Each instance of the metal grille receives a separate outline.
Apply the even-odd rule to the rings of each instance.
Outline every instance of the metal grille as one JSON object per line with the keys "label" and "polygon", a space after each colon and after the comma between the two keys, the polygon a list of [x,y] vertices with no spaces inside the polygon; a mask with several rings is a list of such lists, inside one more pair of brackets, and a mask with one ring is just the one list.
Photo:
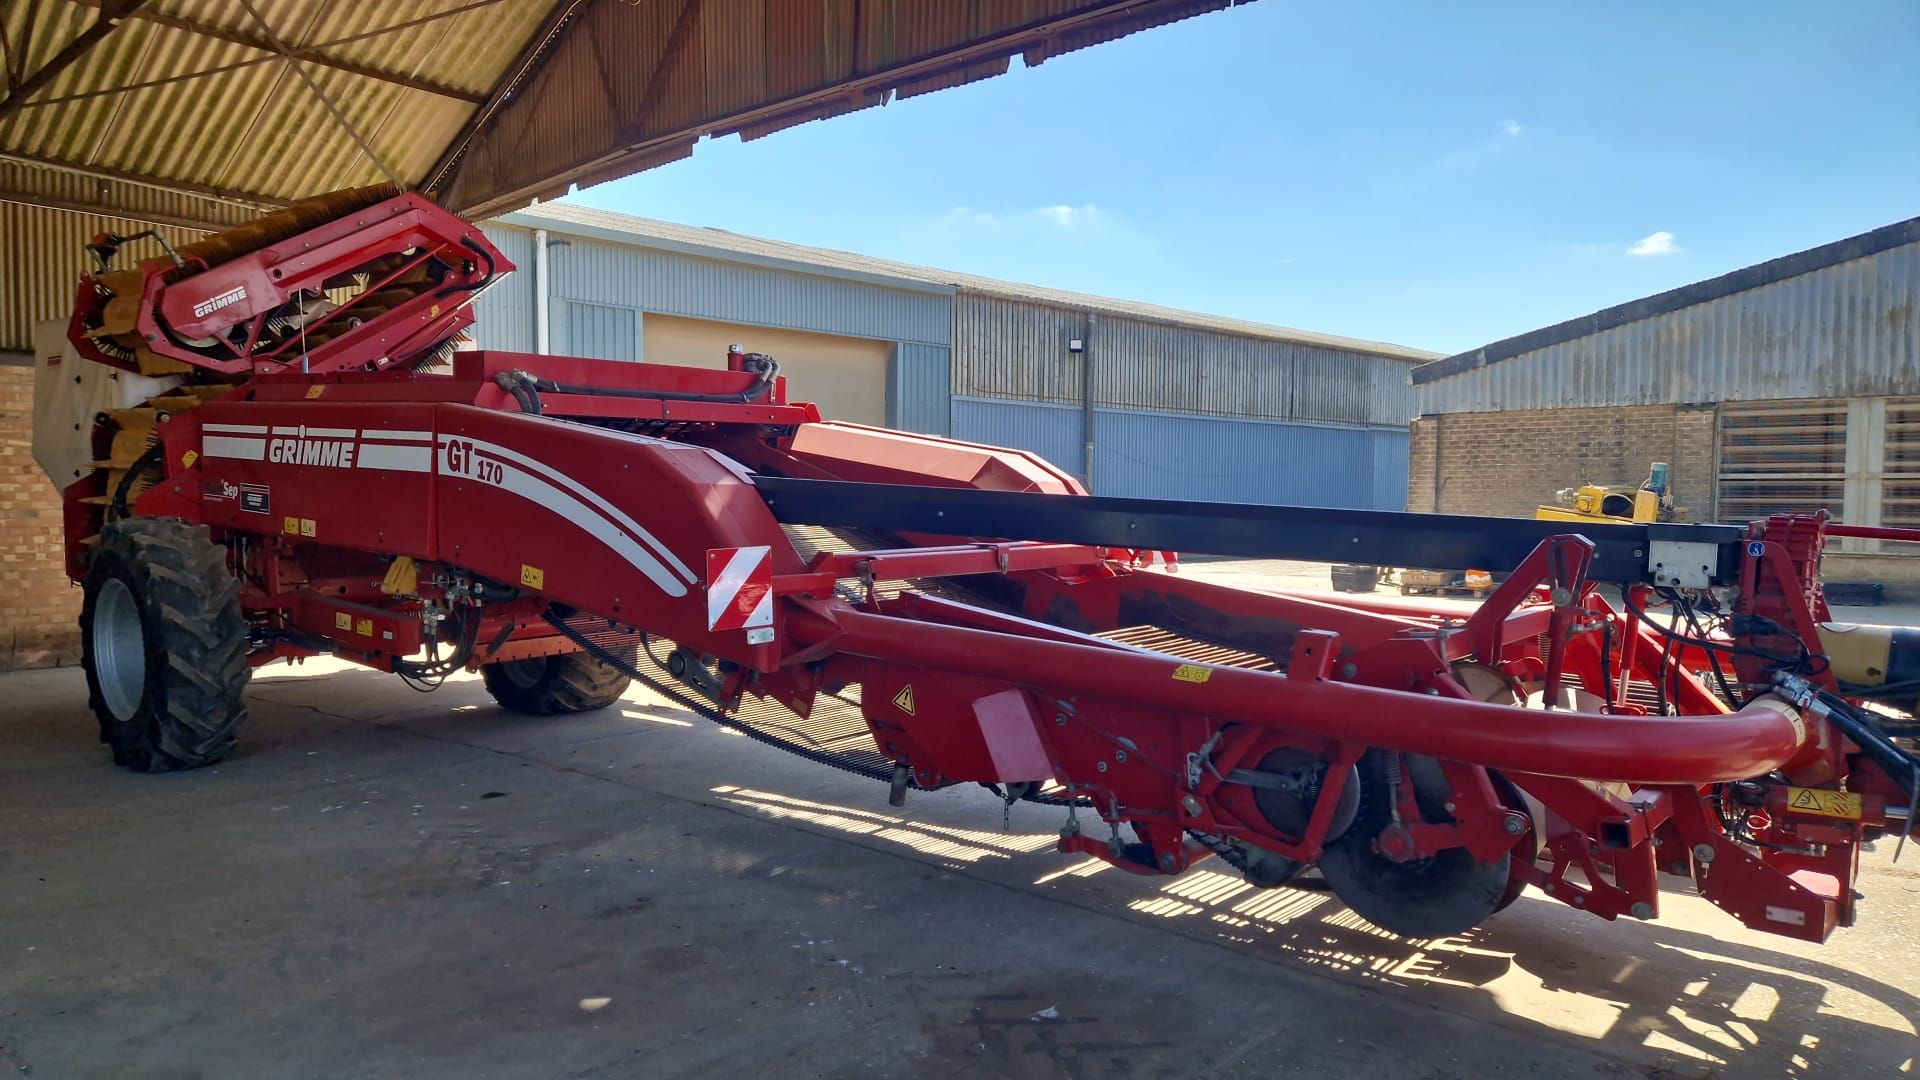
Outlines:
{"label": "metal grille", "polygon": [[1723,404],[1720,411],[1719,518],[1739,524],[1779,513],[1810,513],[1825,508],[1842,517],[1846,462],[1847,409],[1844,400],[1803,400]]}
{"label": "metal grille", "polygon": [[[1920,527],[1920,397],[1893,397],[1886,400],[1884,470],[1881,477],[1881,525],[1901,527]],[[1894,550],[1906,545],[1890,545]]]}
{"label": "metal grille", "polygon": [[1096,636],[1115,642],[1170,655],[1193,662],[1263,671],[1278,671],[1280,666],[1272,658],[1218,643],[1185,635],[1162,627],[1144,624],[1102,632]]}

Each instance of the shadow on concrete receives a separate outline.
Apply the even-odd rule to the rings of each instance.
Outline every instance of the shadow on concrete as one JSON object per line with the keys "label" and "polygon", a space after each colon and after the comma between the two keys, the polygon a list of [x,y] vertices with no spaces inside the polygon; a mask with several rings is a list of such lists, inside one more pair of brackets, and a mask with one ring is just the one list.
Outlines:
{"label": "shadow on concrete", "polygon": [[[1232,873],[1200,868],[1174,879],[1134,878],[1092,860],[1067,862],[1053,852],[1053,831],[1031,832],[1033,808],[1020,806],[1014,821],[1028,831],[1001,830],[1000,807],[982,792],[920,796],[904,815],[819,798],[812,766],[794,760],[793,783],[725,784],[715,775],[687,779],[718,805],[906,856],[1148,927],[1206,940],[1290,970],[1320,973],[1640,1062],[1659,1061],[1670,1076],[1739,1071],[1753,1076],[1904,1075],[1915,1069],[1920,995],[1840,965],[1733,939],[1745,933],[1728,919],[1724,936],[1667,922],[1609,924],[1533,896],[1468,934],[1438,940],[1405,939],[1372,927],[1319,888],[1254,889]],[[450,684],[440,695],[409,700],[386,674],[355,670],[309,679],[261,678],[252,692],[260,705],[310,710],[344,724],[364,723],[329,704],[376,695],[383,709],[373,725],[455,742],[511,740],[537,761],[562,767],[543,747],[556,719],[508,715],[494,706],[476,679]],[[712,730],[693,714],[634,692],[620,707],[622,719],[672,741]],[[277,739],[258,731],[250,754],[293,753],[331,737],[324,728],[306,728]],[[624,728],[567,736],[569,746],[624,737]],[[1708,908],[1700,922],[1717,928],[1726,917]],[[769,754],[741,739],[740,754]],[[1881,910],[1878,917],[1900,919],[1910,913]]]}

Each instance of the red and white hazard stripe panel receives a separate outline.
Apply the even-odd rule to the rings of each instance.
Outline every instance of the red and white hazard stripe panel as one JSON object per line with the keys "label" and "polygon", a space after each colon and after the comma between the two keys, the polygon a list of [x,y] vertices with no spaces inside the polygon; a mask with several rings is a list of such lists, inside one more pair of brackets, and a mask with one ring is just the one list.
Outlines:
{"label": "red and white hazard stripe panel", "polygon": [[735,547],[707,551],[707,597],[709,629],[715,631],[771,627],[773,620],[773,581],[770,546]]}

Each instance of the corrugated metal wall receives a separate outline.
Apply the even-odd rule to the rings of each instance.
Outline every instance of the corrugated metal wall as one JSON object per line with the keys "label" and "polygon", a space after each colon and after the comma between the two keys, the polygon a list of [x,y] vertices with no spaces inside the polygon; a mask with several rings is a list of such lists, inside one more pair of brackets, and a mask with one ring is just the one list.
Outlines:
{"label": "corrugated metal wall", "polygon": [[1415,387],[1416,403],[1421,414],[1676,403],[1882,396],[1909,393],[1920,384],[1920,244],[1909,244],[1498,361]]}
{"label": "corrugated metal wall", "polygon": [[[950,306],[946,295],[746,265],[570,235],[549,231],[551,347],[557,352],[616,359],[640,359],[638,330],[641,314],[649,312],[750,325],[768,326],[893,342],[895,351],[886,386],[893,425],[941,435],[948,432]],[[534,350],[534,255],[531,229],[493,222],[483,230],[519,266],[519,271],[476,301],[476,339],[482,348]]]}
{"label": "corrugated metal wall", "polygon": [[530,353],[537,351],[535,320],[535,282],[533,237],[530,231],[484,223],[482,230],[491,242],[518,267],[516,272],[494,282],[473,304],[478,323],[470,330],[480,348]]}
{"label": "corrugated metal wall", "polygon": [[[1099,313],[1087,312],[962,290],[955,298],[953,391],[955,395],[1069,403],[1082,400],[1082,356],[1092,358],[1096,404],[1107,407],[1191,412],[1211,416],[1369,424],[1405,424],[1414,413],[1408,362],[1356,352]],[[1066,347],[1072,338],[1084,339],[1087,351],[1078,357]]]}
{"label": "corrugated metal wall", "polygon": [[564,317],[558,323],[564,330],[553,343],[555,350],[566,355],[622,361],[637,361],[641,359],[641,313],[635,308],[567,300],[558,305]]}
{"label": "corrugated metal wall", "polygon": [[782,327],[851,336],[947,345],[950,337],[949,304],[943,295],[887,289],[827,277],[798,274],[550,233],[549,265],[553,271],[553,297],[694,317]]}
{"label": "corrugated metal wall", "polygon": [[1026,450],[1037,454],[1054,465],[1077,476],[1084,476],[1082,437],[1082,413],[1078,407],[1048,403],[1010,401],[956,396],[952,403],[952,433],[955,438],[990,445]]}
{"label": "corrugated metal wall", "polygon": [[[1244,503],[1285,504],[1395,510],[1404,508],[1408,481],[1408,436],[1405,429],[1230,419],[1099,407],[1095,413],[1094,492],[1103,495]],[[1071,405],[956,397],[953,407],[955,437],[1029,450],[1076,475],[1085,475],[1081,409]]]}
{"label": "corrugated metal wall", "polygon": [[950,435],[951,425],[948,389],[950,378],[950,353],[945,346],[903,341],[896,345],[893,361],[889,369],[888,399],[894,426],[907,430],[942,435]]}
{"label": "corrugated metal wall", "polygon": [[[0,275],[0,351],[31,352],[33,325],[46,319],[67,318],[72,312],[76,286],[80,275],[91,268],[91,260],[82,246],[100,232],[131,234],[154,227],[144,222],[0,201],[0,252],[5,252],[7,267]],[[196,240],[203,233],[174,227],[161,227],[161,232],[176,246]],[[126,248],[129,255],[142,258],[158,253],[152,240],[141,240]]]}
{"label": "corrugated metal wall", "polygon": [[[888,380],[889,422],[898,427],[1033,451],[1083,476],[1081,358],[1067,349],[1070,338],[1084,338],[1094,366],[1096,402],[1094,489],[1102,494],[1399,509],[1407,491],[1407,430],[1413,404],[1406,360],[1101,312],[1089,333],[1087,311],[1052,304],[963,290],[953,297],[703,257],[552,230],[553,318],[553,349],[623,359],[629,317],[647,312],[894,341]],[[532,233],[521,226],[493,223],[486,230],[523,269],[512,282],[486,294],[478,304],[482,347],[532,348]]]}

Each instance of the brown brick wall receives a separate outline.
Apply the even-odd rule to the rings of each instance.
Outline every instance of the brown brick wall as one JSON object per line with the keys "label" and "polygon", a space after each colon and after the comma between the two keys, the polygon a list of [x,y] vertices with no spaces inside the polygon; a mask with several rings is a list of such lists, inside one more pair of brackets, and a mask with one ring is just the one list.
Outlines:
{"label": "brown brick wall", "polygon": [[1716,411],[1714,406],[1650,406],[1451,414],[1418,418],[1411,428],[1409,509],[1435,512],[1531,517],[1537,505],[1552,501],[1558,489],[1584,484],[1636,484],[1644,479],[1651,461],[1669,462],[1677,504],[1690,510],[1692,521],[1714,520]]}
{"label": "brown brick wall", "polygon": [[57,492],[34,462],[31,451],[33,369],[26,366],[0,365],[0,671],[75,663],[78,659],[78,617],[81,592],[68,583],[63,567],[61,510]]}

